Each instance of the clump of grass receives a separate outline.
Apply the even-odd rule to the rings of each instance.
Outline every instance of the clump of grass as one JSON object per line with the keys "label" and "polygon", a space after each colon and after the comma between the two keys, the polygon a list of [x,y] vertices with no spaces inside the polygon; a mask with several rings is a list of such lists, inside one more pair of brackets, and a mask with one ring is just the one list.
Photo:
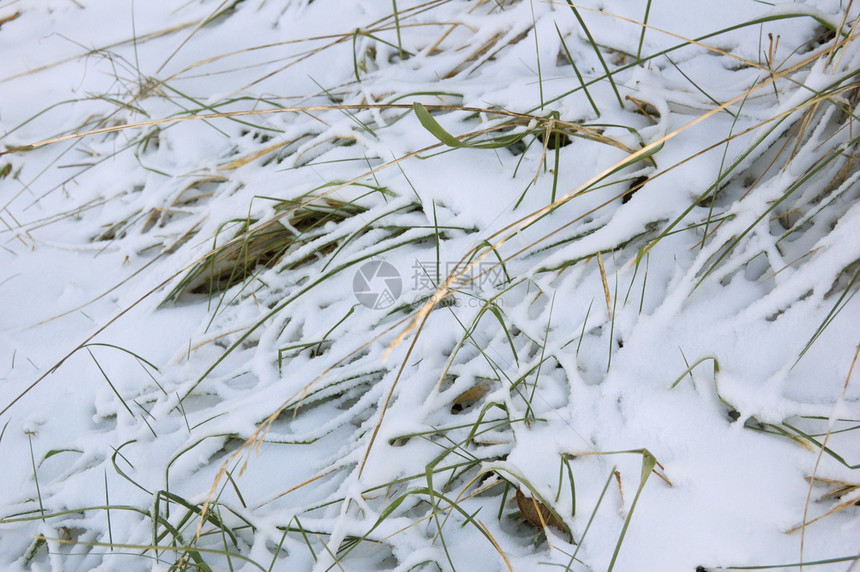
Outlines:
{"label": "clump of grass", "polygon": [[[366,211],[364,206],[327,197],[317,202],[312,198],[303,197],[299,199],[276,201],[274,209],[286,215],[265,224],[249,219],[228,222],[223,226],[225,231],[232,227],[238,227],[226,244],[215,247],[212,253],[189,271],[168,296],[167,300],[178,299],[184,292],[212,295],[248,280],[262,269],[274,267],[284,256],[326,235],[326,223],[336,224]],[[327,243],[304,259],[293,262],[286,267],[291,270],[315,260],[317,256],[328,254],[337,247],[337,243]]]}

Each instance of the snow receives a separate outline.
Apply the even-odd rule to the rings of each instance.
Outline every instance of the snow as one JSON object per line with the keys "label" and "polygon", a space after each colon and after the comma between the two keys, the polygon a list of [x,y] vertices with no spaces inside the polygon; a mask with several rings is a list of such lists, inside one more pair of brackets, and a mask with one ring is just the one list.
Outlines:
{"label": "snow", "polygon": [[[832,57],[820,21],[852,33],[858,8],[836,0],[770,5],[749,0],[714,3],[585,1],[577,8],[614,75],[614,88],[569,5],[544,2],[261,0],[158,3],[46,0],[0,4],[0,289],[0,565],[9,570],[267,570],[605,570],[717,570],[756,565],[778,570],[833,559],[815,570],[854,570],[860,519],[856,506],[860,390],[853,375],[858,344],[857,261],[860,257],[855,83],[860,56],[854,36]],[[187,288],[181,281],[205,261],[241,260],[273,234],[287,246],[246,278],[208,295],[211,267]],[[355,272],[367,260],[383,260],[397,269],[402,293],[383,310],[364,307],[353,292]],[[450,135],[481,132],[477,142],[534,129],[515,146],[452,148],[440,143],[410,108],[419,101]],[[570,531],[537,529],[520,516],[513,488],[551,505]],[[552,111],[609,139],[572,137],[569,146],[544,149],[545,118]],[[416,323],[414,315],[447,275],[465,268],[460,287]],[[266,114],[174,121],[197,115],[250,110]],[[631,153],[650,145],[653,155],[613,172]],[[651,6],[639,64],[636,59],[646,4]],[[591,104],[564,52],[567,48],[587,84]],[[643,483],[642,467],[650,453],[659,463]],[[639,176],[649,179],[634,195],[621,196]],[[847,506],[792,533],[839,504]],[[708,36],[755,19],[758,24]]]}

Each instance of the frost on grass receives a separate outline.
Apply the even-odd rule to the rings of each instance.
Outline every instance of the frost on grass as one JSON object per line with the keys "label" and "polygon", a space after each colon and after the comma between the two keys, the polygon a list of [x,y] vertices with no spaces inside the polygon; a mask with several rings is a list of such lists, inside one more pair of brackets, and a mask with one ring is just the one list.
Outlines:
{"label": "frost on grass", "polygon": [[517,2],[260,2],[177,4],[172,12],[144,5],[51,3],[0,9],[2,176],[2,364],[0,561],[12,569],[532,570],[547,565],[563,569],[678,570],[833,560],[828,570],[849,567],[856,519],[858,391],[852,381],[860,268],[856,13],[836,1],[777,8],[737,0],[711,14],[679,2],[578,4]]}

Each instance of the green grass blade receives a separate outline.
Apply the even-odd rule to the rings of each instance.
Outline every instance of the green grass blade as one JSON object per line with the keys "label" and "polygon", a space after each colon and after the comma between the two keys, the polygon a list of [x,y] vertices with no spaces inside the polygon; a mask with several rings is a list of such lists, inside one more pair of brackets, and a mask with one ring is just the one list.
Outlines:
{"label": "green grass blade", "polygon": [[611,572],[615,565],[620,549],[633,515],[637,503],[643,489],[652,471],[656,464],[656,459],[647,449],[643,449],[642,454],[643,458],[641,472],[640,483],[625,520],[609,566],[607,572]]}
{"label": "green grass blade", "polygon": [[621,97],[613,78],[613,72],[610,72],[597,44],[594,40],[589,30],[574,4],[573,5],[572,0],[565,0],[573,12],[582,29],[588,38],[588,42],[592,47],[600,62],[605,72],[605,77],[608,79],[615,94],[620,107],[623,109],[624,105]]}
{"label": "green grass blade", "polygon": [[641,61],[641,54],[650,13],[651,5],[651,0],[647,0],[645,13],[642,24],[642,29],[637,49],[637,60]]}
{"label": "green grass blade", "polygon": [[565,52],[566,56],[572,67],[583,91],[597,117],[600,117],[600,112],[593,99],[573,58],[562,35],[556,23],[555,27],[563,48]]}

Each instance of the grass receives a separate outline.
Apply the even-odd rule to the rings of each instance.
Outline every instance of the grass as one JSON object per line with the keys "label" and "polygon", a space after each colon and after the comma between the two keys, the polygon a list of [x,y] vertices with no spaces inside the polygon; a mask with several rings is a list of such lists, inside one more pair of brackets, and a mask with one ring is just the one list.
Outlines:
{"label": "grass", "polygon": [[[858,190],[856,32],[848,18],[838,27],[801,10],[766,16],[690,39],[649,25],[650,0],[639,23],[567,3],[477,2],[450,13],[452,2],[433,0],[417,4],[391,3],[389,14],[351,29],[187,58],[183,55],[253,11],[245,2],[222,2],[206,16],[35,69],[15,81],[56,73],[90,56],[115,74],[110,90],[48,105],[5,132],[0,180],[21,186],[0,212],[6,235],[29,245],[35,235],[75,218],[90,231],[88,248],[124,249],[144,267],[127,278],[138,293],[64,357],[5,404],[0,415],[13,414],[29,391],[70,369],[71,358],[85,348],[118,405],[98,422],[126,427],[103,435],[110,448],[92,446],[75,475],[100,474],[104,505],[66,506],[61,482],[41,480],[37,438],[28,433],[33,492],[0,518],[0,531],[34,537],[16,558],[24,566],[76,559],[144,567],[156,562],[173,570],[306,569],[460,570],[478,557],[510,571],[526,559],[568,570],[625,568],[624,539],[649,525],[635,509],[642,498],[671,488],[671,474],[642,441],[616,452],[610,432],[590,435],[567,413],[623,367],[628,333],[657,306],[693,304],[698,295],[745,281],[779,294],[765,311],[752,303],[737,312],[777,328],[788,310],[810,312],[817,322],[785,366],[803,366],[843,312],[852,313],[860,256],[850,239]],[[700,391],[698,366],[710,360],[722,421],[798,443],[852,472],[858,468],[841,451],[858,421],[797,413],[776,423],[717,379],[733,356],[705,354],[683,365],[660,381],[660,389]],[[151,298],[163,312],[206,306],[206,323],[188,338],[183,357],[157,368],[130,347],[91,341]],[[432,286],[382,311],[369,311],[352,297],[354,272],[366,261],[384,259]],[[720,48],[722,38],[788,19],[820,26],[818,39],[779,37],[754,61]],[[345,63],[339,81],[294,79],[307,89],[292,101],[271,92],[295,70],[311,71],[331,58]],[[533,101],[509,104],[499,66],[521,49],[534,57],[521,78]],[[493,184],[489,164],[512,180],[493,197],[493,217],[468,212],[447,187],[480,193]],[[813,520],[804,515],[801,528],[854,506],[856,481],[813,475],[809,486],[826,483],[831,510]],[[710,88],[691,68],[688,55],[708,52],[738,81],[730,94]],[[134,357],[147,377],[139,380],[90,350],[99,343]],[[29,219],[21,213],[74,185],[98,190],[70,194],[62,209]],[[165,38],[174,46],[156,70],[141,69],[136,51]],[[648,70],[682,94],[670,105],[630,75]],[[632,50],[603,38],[601,25],[635,25],[639,36]],[[686,192],[661,200],[685,169],[706,173]],[[388,74],[433,68],[433,78],[391,87]],[[210,156],[182,160],[189,140],[206,143]],[[118,161],[131,174],[105,186],[105,167]],[[64,452],[86,453],[70,444],[49,449],[42,461]],[[545,430],[576,441],[557,451]],[[230,88],[217,98],[204,87],[214,78]],[[56,132],[49,120],[60,112],[74,117]],[[671,47],[651,51],[645,37],[672,41]],[[765,569],[783,564],[763,562],[729,569]],[[482,81],[488,97],[466,98]],[[714,134],[707,140],[690,138],[702,126]],[[621,516],[605,508],[610,499],[624,510]],[[126,292],[123,281],[104,292]]]}

